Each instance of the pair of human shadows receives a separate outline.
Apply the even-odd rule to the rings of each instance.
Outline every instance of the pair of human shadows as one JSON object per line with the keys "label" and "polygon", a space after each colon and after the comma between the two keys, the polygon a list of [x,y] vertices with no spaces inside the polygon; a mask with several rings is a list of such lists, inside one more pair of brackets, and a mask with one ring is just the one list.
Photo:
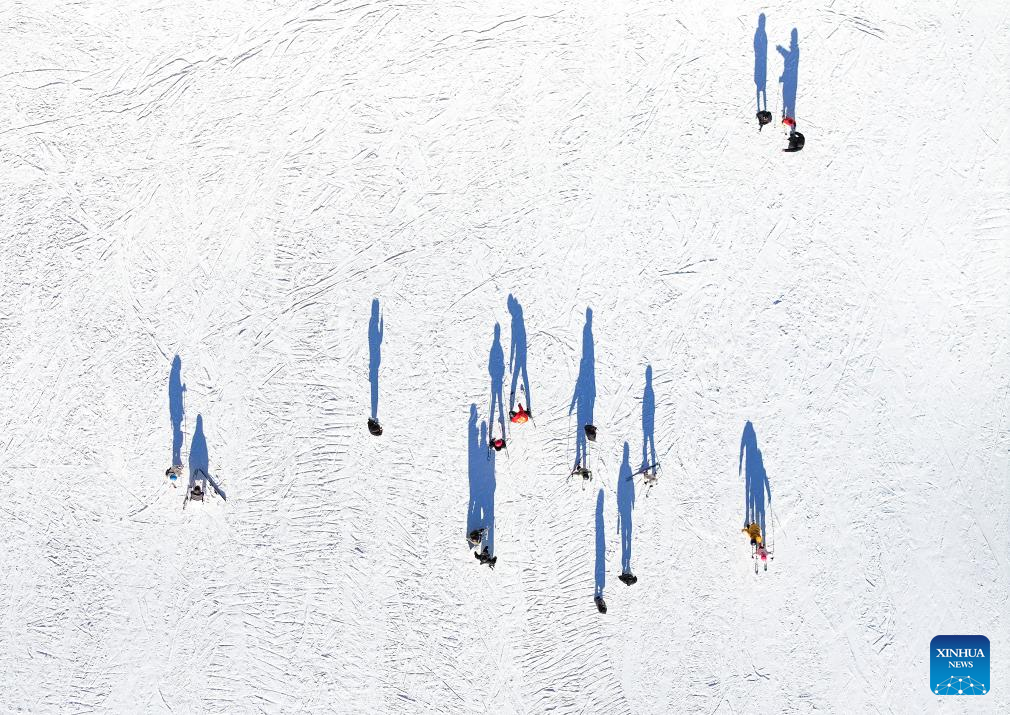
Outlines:
{"label": "pair of human shadows", "polygon": [[[618,478],[617,492],[618,514],[618,530],[621,536],[622,554],[622,574],[631,574],[631,553],[633,529],[633,513],[636,497],[634,474],[630,462],[630,447],[626,441],[623,446],[623,456]],[[655,394],[652,384],[653,368],[648,364],[645,373],[645,385],[642,404],[642,421],[643,439],[641,472],[658,467],[655,445]]]}
{"label": "pair of human shadows", "polygon": [[[635,502],[635,488],[630,460],[630,447],[626,441],[623,446],[623,457],[618,478],[617,495],[618,517],[617,525],[621,540],[621,554],[622,576],[631,574],[631,551],[633,528],[632,513]],[[596,533],[595,584],[594,597],[599,607],[603,598],[606,579],[606,540],[604,510],[604,491],[602,487],[598,492],[596,512]],[[605,605],[599,609],[605,612]]]}
{"label": "pair of human shadows", "polygon": [[371,419],[377,421],[378,417],[379,387],[379,369],[381,361],[381,345],[384,334],[384,321],[380,311],[380,303],[378,299],[373,299],[371,307],[371,315],[368,330],[369,352],[369,374],[371,405]]}
{"label": "pair of human shadows", "polygon": [[596,394],[594,343],[592,329],[592,309],[587,307],[583,335],[582,353],[579,371],[569,410],[569,416],[575,411],[577,419],[575,457],[574,462],[575,468],[584,467],[588,448],[585,426],[594,424],[593,417]]}
{"label": "pair of human shadows", "polygon": [[484,530],[483,539],[490,555],[494,556],[494,501],[496,485],[495,470],[495,453],[489,447],[487,422],[482,420],[478,430],[478,409],[476,404],[471,404],[468,426],[468,459],[469,501],[466,525],[466,531],[468,535],[476,530]]}
{"label": "pair of human shadows", "polygon": [[[173,435],[173,466],[182,464],[181,451],[184,437],[182,427],[185,412],[183,395],[186,389],[181,378],[182,361],[179,355],[174,355],[169,380],[169,404]],[[208,474],[209,470],[209,456],[206,438],[204,433],[202,415],[197,415],[196,423],[189,452],[189,486],[193,486],[197,480],[205,481],[204,477],[197,477],[198,473]]]}
{"label": "pair of human shadows", "polygon": [[[797,28],[792,28],[789,50],[777,44],[776,48],[783,58],[783,71],[778,80],[782,85],[782,117],[796,118],[795,110],[798,82],[799,49]],[[758,19],[758,25],[753,42],[755,63],[754,68],[754,79],[756,90],[757,112],[767,110],[766,86],[767,82],[767,51],[768,41],[765,27],[766,17],[762,12]]]}
{"label": "pair of human shadows", "polygon": [[757,523],[761,530],[762,535],[765,535],[766,503],[771,501],[770,485],[764,465],[761,452],[757,445],[756,433],[752,423],[747,421],[744,428],[741,440],[738,473],[743,471],[745,480],[745,527],[750,524]]}
{"label": "pair of human shadows", "polygon": [[[202,415],[198,413],[188,456],[189,475],[188,484],[190,489],[198,483],[205,492],[208,484],[215,489],[222,498],[226,499],[225,492],[209,473],[209,452],[203,425]],[[184,437],[182,427],[185,413],[183,394],[186,390],[181,378],[182,361],[179,355],[174,355],[169,380],[169,404],[173,435],[173,466],[182,465],[181,452]]]}
{"label": "pair of human shadows", "polygon": [[522,387],[525,394],[525,409],[532,414],[531,397],[527,364],[527,338],[522,306],[513,295],[509,294],[507,301],[508,309],[511,315],[511,343],[509,361],[509,368],[512,373],[512,380],[510,394],[510,413],[515,409],[516,393],[520,376],[522,377]]}

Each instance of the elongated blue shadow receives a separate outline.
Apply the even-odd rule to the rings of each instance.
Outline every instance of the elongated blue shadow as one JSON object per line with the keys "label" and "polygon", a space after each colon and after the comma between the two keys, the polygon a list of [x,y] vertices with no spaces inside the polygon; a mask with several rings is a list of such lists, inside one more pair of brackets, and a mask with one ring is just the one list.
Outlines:
{"label": "elongated blue shadow", "polygon": [[751,422],[747,421],[742,435],[738,471],[743,471],[745,478],[745,518],[744,527],[754,522],[759,525],[762,535],[766,535],[765,526],[766,496],[767,502],[771,501],[770,487],[761,452],[758,448],[757,443],[756,433]]}
{"label": "elongated blue shadow", "polygon": [[582,354],[578,376],[570,407],[569,414],[575,411],[577,417],[575,463],[575,467],[583,466],[587,453],[587,437],[584,430],[584,426],[594,424],[593,416],[596,394],[594,344],[592,330],[592,308],[587,308],[583,336]]}
{"label": "elongated blue shadow", "polygon": [[181,379],[181,359],[178,354],[174,356],[170,373],[169,386],[169,404],[173,438],[172,451],[172,466],[182,465],[181,454],[184,437],[182,428],[184,417],[184,393],[186,388]]}
{"label": "elongated blue shadow", "polygon": [[522,306],[513,295],[509,294],[507,301],[509,311],[511,315],[511,343],[509,361],[509,368],[512,372],[512,380],[510,394],[510,413],[515,407],[516,395],[520,374],[522,378],[522,387],[525,394],[525,409],[532,413],[530,388],[527,367],[527,339]]}
{"label": "elongated blue shadow", "polygon": [[197,479],[197,472],[201,471],[205,474],[209,473],[209,457],[207,443],[204,432],[202,416],[198,414],[189,452],[190,485],[192,486]]}
{"label": "elongated blue shadow", "polygon": [[604,515],[604,490],[601,488],[598,493],[596,512],[596,547],[595,570],[595,590],[594,597],[603,598],[606,576],[606,549]]}
{"label": "elongated blue shadow", "polygon": [[760,13],[758,20],[758,26],[754,36],[754,81],[756,86],[757,102],[757,111],[763,111],[767,109],[766,85],[767,81],[767,46],[768,42],[765,27],[765,13]]}
{"label": "elongated blue shadow", "polygon": [[632,469],[630,463],[630,451],[629,444],[624,442],[623,459],[619,472],[617,490],[618,522],[618,530],[621,538],[622,554],[622,573],[631,573],[631,552],[633,523],[632,514],[635,502],[635,485],[632,475]]}
{"label": "elongated blue shadow", "polygon": [[798,29],[792,28],[790,46],[788,50],[779,45],[775,48],[783,56],[784,65],[782,74],[778,80],[782,83],[783,117],[795,118],[796,103],[798,80],[799,48],[798,43]]}
{"label": "elongated blue shadow", "polygon": [[495,412],[497,407],[498,419],[501,429],[501,437],[505,437],[505,420],[503,398],[505,367],[504,354],[500,337],[501,328],[499,324],[495,322],[493,342],[489,353],[488,370],[491,381],[491,392],[489,416],[491,433],[494,434]]}
{"label": "elongated blue shadow", "polygon": [[377,420],[379,385],[379,369],[381,361],[381,347],[384,331],[384,322],[380,312],[380,304],[378,299],[373,299],[371,307],[371,316],[368,329],[369,351],[369,377],[371,392],[371,419]]}
{"label": "elongated blue shadow", "polygon": [[655,395],[652,384],[652,365],[646,367],[645,378],[646,382],[643,394],[642,411],[642,419],[643,441],[641,470],[652,467],[657,463],[654,432],[655,428]]}
{"label": "elongated blue shadow", "polygon": [[468,534],[476,530],[485,530],[484,542],[487,546],[490,555],[494,556],[494,502],[496,485],[495,470],[495,453],[489,449],[487,423],[482,421],[478,430],[478,412],[476,404],[471,404],[468,426],[468,472],[470,492],[466,530]]}

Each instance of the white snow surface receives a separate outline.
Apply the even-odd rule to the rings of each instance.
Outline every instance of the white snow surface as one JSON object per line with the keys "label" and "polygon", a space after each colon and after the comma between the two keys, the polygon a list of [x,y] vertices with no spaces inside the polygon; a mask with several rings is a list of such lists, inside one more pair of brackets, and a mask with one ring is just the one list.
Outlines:
{"label": "white snow surface", "polygon": [[[794,3],[479,1],[445,2],[9,2],[0,9],[0,486],[3,490],[0,712],[891,713],[1010,711],[1008,424],[1010,277],[1010,10],[998,0]],[[516,428],[495,466],[495,571],[479,566],[466,545],[469,405],[488,418],[488,357],[496,321],[508,359],[511,292],[524,306],[535,423]],[[648,496],[638,482],[631,557],[638,584],[621,584],[616,489],[624,441],[638,467],[645,365],[653,366],[661,479]],[[229,496],[188,505],[163,476],[172,459],[167,379],[177,353],[186,387],[186,460],[197,414],[202,415],[212,472]],[[759,133],[754,117],[753,38],[758,12],[767,13],[769,108],[778,116],[782,59],[775,50],[796,26],[801,50],[797,117],[807,148],[789,155],[777,122]],[[981,633],[992,640],[992,693],[971,698],[937,697],[929,691],[929,639],[943,633]],[[753,423],[770,486],[775,560],[756,576],[745,536],[740,444],[745,422]],[[579,368],[585,307],[594,309],[596,424],[592,483],[570,480],[576,425],[567,413]],[[368,321],[373,297],[384,314],[379,410],[384,436],[369,436]],[[607,615],[593,606],[597,494],[603,488]]]}

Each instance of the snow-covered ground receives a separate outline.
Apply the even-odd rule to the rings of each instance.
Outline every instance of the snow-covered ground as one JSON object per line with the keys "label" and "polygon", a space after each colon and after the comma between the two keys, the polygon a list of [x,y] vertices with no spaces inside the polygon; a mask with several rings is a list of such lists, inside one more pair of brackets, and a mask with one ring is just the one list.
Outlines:
{"label": "snow-covered ground", "polygon": [[[1010,275],[1010,13],[999,0],[796,3],[626,2],[138,2],[10,2],[0,9],[0,480],[3,492],[0,708],[3,712],[593,712],[597,713],[1004,712],[1010,710],[1008,426]],[[517,428],[494,464],[494,571],[477,564],[465,540],[473,479],[486,509],[490,476],[470,406],[489,419],[489,357],[497,321],[507,368],[512,327],[509,293],[523,306],[534,422]],[[966,700],[929,693],[929,639],[940,633],[981,633],[992,640],[992,693]],[[767,13],[769,107],[778,118],[783,46],[795,26],[799,40],[797,117],[807,148],[789,155],[778,123],[756,131],[753,39],[759,12]],[[174,356],[181,358],[186,467],[200,414],[209,466],[228,496],[188,505],[162,475],[173,459],[168,381]],[[635,483],[631,588],[621,583],[619,511],[630,511],[630,492],[618,489],[625,441],[633,470],[642,465],[642,404],[646,366],[652,365],[660,482],[649,494]],[[580,369],[586,308],[591,307],[597,437],[588,485],[572,478],[577,415],[568,416]],[[744,467],[766,470],[775,561],[756,576],[743,533],[745,476],[739,468],[746,422],[754,428]],[[369,312],[376,297],[384,320],[378,413],[385,434],[369,436]],[[598,541],[604,545],[606,616],[594,608]]]}

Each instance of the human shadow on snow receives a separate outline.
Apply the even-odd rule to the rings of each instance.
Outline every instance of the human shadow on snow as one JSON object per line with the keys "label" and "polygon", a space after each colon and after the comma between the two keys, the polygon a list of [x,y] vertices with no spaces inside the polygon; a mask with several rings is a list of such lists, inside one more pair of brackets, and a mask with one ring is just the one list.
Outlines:
{"label": "human shadow on snow", "polygon": [[184,393],[186,388],[181,379],[181,358],[176,354],[172,363],[169,384],[169,404],[173,438],[172,449],[172,466],[182,465],[181,454],[184,438],[183,430],[184,410]]}
{"label": "human shadow on snow", "polygon": [[492,434],[494,433],[495,411],[497,406],[498,414],[498,420],[501,430],[501,437],[505,438],[505,421],[503,401],[504,379],[505,369],[504,354],[500,337],[500,325],[495,322],[493,343],[490,350],[488,364],[488,370],[491,381],[491,392],[489,418]]}
{"label": "human shadow on snow", "polygon": [[771,499],[770,487],[761,452],[758,448],[757,443],[756,433],[751,422],[747,421],[742,435],[738,471],[744,472],[745,478],[745,518],[744,527],[755,522],[759,525],[762,535],[766,535],[765,524],[766,496],[769,503]]}
{"label": "human shadow on snow", "polygon": [[767,80],[767,34],[765,28],[765,13],[760,13],[758,20],[758,26],[754,36],[754,81],[756,86],[757,112],[767,110],[766,84]]}
{"label": "human shadow on snow", "polygon": [[797,95],[799,54],[798,39],[798,29],[792,28],[790,46],[788,50],[779,45],[775,48],[783,57],[784,64],[782,74],[778,80],[782,83],[783,117],[796,118],[795,109]]}
{"label": "human shadow on snow", "polygon": [[640,469],[654,468],[657,462],[654,433],[655,429],[655,395],[652,384],[652,368],[650,364],[646,367],[645,378],[645,385],[642,404],[642,426],[643,434],[642,463]]}
{"label": "human shadow on snow", "polygon": [[371,309],[371,316],[368,329],[369,353],[369,377],[371,392],[371,420],[378,420],[379,368],[381,361],[381,352],[380,348],[384,333],[384,322],[380,312],[380,303],[378,299],[373,299]]}
{"label": "human shadow on snow", "polygon": [[209,471],[209,456],[206,438],[204,433],[202,415],[198,414],[189,452],[189,484],[191,489],[200,480],[202,489],[206,490],[206,475]]}
{"label": "human shadow on snow", "polygon": [[511,343],[509,361],[509,368],[512,372],[512,380],[510,394],[510,413],[515,409],[515,397],[521,372],[525,397],[525,409],[532,414],[530,389],[527,368],[527,338],[522,307],[512,294],[509,294],[507,301],[509,311],[512,319],[511,326]]}
{"label": "human shadow on snow", "polygon": [[635,484],[630,463],[630,450],[628,442],[624,442],[623,459],[619,472],[617,490],[618,522],[618,530],[621,540],[622,575],[631,573],[632,517],[635,501]]}
{"label": "human shadow on snow", "polygon": [[606,546],[604,516],[604,491],[602,487],[598,492],[596,512],[596,528],[595,532],[596,540],[595,579],[595,587],[594,598],[603,598],[605,584],[606,560]]}
{"label": "human shadow on snow", "polygon": [[478,410],[476,404],[471,404],[468,426],[468,473],[470,494],[466,526],[467,536],[475,531],[485,530],[482,538],[490,555],[494,556],[494,499],[496,486],[495,469],[495,453],[489,449],[487,427],[487,423],[482,421],[478,430]]}
{"label": "human shadow on snow", "polygon": [[206,438],[204,433],[202,415],[198,414],[189,454],[189,486],[190,490],[199,483],[202,491],[206,494],[208,483],[220,495],[222,499],[227,500],[225,492],[209,472],[209,456]]}
{"label": "human shadow on snow", "polygon": [[587,454],[587,436],[584,429],[585,425],[592,425],[596,391],[594,344],[592,330],[592,309],[587,307],[586,312],[586,320],[583,331],[582,354],[578,376],[572,399],[570,404],[569,415],[575,410],[577,419],[576,434],[575,467],[585,466],[585,461]]}

